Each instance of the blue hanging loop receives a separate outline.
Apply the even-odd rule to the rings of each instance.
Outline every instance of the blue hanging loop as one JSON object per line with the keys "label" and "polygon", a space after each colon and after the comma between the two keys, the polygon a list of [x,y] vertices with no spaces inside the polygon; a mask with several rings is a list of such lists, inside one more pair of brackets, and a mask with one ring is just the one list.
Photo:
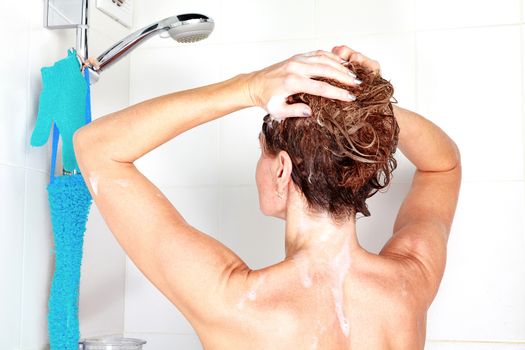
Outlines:
{"label": "blue hanging loop", "polygon": [[90,123],[92,115],[91,114],[91,106],[90,87],[90,78],[89,69],[87,66],[84,70],[84,75],[86,82],[87,86],[86,101],[86,124]]}
{"label": "blue hanging loop", "polygon": [[54,177],[55,179],[54,172],[55,174],[56,161],[57,149],[58,143],[59,131],[56,125],[56,123],[53,123],[54,127],[53,128],[52,151],[51,161],[50,178],[50,184],[54,182]]}

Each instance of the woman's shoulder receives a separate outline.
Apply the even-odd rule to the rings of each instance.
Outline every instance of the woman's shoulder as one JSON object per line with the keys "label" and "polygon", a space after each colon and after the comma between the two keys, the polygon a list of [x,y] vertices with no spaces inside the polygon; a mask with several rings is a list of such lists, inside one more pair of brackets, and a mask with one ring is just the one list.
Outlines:
{"label": "woman's shoulder", "polygon": [[422,283],[424,283],[424,274],[421,270],[420,265],[415,262],[403,257],[386,256],[367,253],[365,258],[353,264],[351,272],[353,277],[347,284],[347,288],[357,295],[362,294],[373,295],[376,297],[389,300],[391,305],[396,305],[401,308],[408,308],[412,310],[418,310],[422,308],[428,307],[427,303],[422,292]]}

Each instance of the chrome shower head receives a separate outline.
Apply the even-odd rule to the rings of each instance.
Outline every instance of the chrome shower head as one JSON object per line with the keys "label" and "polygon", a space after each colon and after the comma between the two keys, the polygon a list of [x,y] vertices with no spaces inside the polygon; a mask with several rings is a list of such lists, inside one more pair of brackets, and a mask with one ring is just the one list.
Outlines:
{"label": "chrome shower head", "polygon": [[91,67],[92,82],[96,82],[99,77],[99,73],[106,69],[151,37],[158,34],[168,32],[166,33],[179,43],[190,43],[202,40],[208,37],[214,29],[214,23],[213,19],[201,14],[190,13],[169,17],[138,30],[122,39],[99,56],[97,58],[100,67]]}

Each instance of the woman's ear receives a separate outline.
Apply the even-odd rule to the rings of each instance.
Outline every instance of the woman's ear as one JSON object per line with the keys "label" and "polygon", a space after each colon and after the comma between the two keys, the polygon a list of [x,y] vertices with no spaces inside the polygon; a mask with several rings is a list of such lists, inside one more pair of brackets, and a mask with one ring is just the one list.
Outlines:
{"label": "woman's ear", "polygon": [[275,189],[280,193],[285,194],[287,193],[288,185],[291,179],[291,174],[293,166],[291,159],[289,155],[286,151],[281,151],[277,154],[276,161],[275,176],[277,188]]}

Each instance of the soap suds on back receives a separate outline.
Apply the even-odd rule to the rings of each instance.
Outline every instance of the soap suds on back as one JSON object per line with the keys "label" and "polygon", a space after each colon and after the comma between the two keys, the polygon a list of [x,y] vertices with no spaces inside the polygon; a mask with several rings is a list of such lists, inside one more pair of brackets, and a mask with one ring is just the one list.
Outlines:
{"label": "soap suds on back", "polygon": [[94,174],[90,174],[89,176],[89,180],[91,187],[92,188],[95,195],[95,197],[98,193],[98,176]]}
{"label": "soap suds on back", "polygon": [[297,270],[298,270],[302,285],[306,288],[310,288],[312,285],[312,280],[311,276],[309,272],[308,260],[304,256],[300,255],[296,255],[295,257],[294,255],[293,261],[296,266]]}
{"label": "soap suds on back", "polygon": [[332,270],[335,276],[331,290],[334,298],[335,308],[336,314],[339,320],[341,329],[347,338],[349,335],[349,323],[344,312],[344,282],[350,266],[349,238],[347,238],[340,251],[334,258],[331,264]]}
{"label": "soap suds on back", "polygon": [[257,289],[261,286],[264,281],[266,276],[261,274],[251,288],[242,296],[237,305],[237,309],[242,309],[246,300],[255,301],[257,296]]}
{"label": "soap suds on back", "polygon": [[128,187],[129,185],[129,180],[124,178],[118,178],[120,179],[115,179],[114,182],[120,186],[123,187]]}
{"label": "soap suds on back", "polygon": [[315,336],[314,335],[313,340],[311,347],[311,350],[315,350],[317,349],[319,340],[317,336]]}

